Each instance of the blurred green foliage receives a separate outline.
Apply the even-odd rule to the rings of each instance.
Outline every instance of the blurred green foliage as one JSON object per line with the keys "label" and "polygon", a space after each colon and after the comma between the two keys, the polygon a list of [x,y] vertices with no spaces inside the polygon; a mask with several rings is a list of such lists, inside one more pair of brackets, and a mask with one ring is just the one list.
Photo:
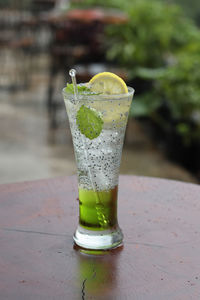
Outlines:
{"label": "blurred green foliage", "polygon": [[150,1],[146,0],[125,1],[124,10],[128,16],[129,20],[126,24],[120,25],[115,25],[108,27],[107,34],[109,37],[108,58],[117,60],[124,65],[134,67],[141,67],[143,66],[152,68],[159,67],[166,64],[166,59],[171,52],[175,53],[181,47],[186,45],[198,36],[199,32],[193,24],[182,16],[180,8],[178,6],[165,4],[161,1],[154,0]]}
{"label": "blurred green foliage", "polygon": [[199,53],[192,53],[185,52],[179,53],[176,57],[176,62],[172,65],[167,66],[166,70],[158,80],[159,85],[157,89],[159,88],[160,92],[164,94],[166,98],[170,103],[170,107],[173,115],[175,118],[184,119],[188,119],[192,116],[194,112],[200,110],[200,57]]}
{"label": "blurred green foliage", "polygon": [[182,7],[186,15],[187,15],[192,18],[196,21],[196,23],[200,25],[200,4],[199,0],[162,0],[164,1],[178,4],[179,5]]}
{"label": "blurred green foliage", "polygon": [[[162,106],[163,101],[167,102],[172,120],[180,121],[180,125],[176,126],[177,131],[186,141],[192,142],[193,136],[200,136],[200,119],[196,118],[200,112],[200,31],[191,19],[185,16],[180,6],[168,2],[164,0],[107,0],[106,2],[102,0],[84,0],[84,6],[99,6],[117,8],[126,13],[128,17],[128,22],[123,24],[117,24],[108,26],[106,33],[107,38],[105,42],[107,55],[108,60],[115,62],[124,67],[128,70],[129,78],[129,82],[140,82],[141,86],[147,81],[151,83],[148,88],[137,94],[137,84],[136,87],[136,94],[131,111],[131,115],[139,117],[147,117],[157,122],[159,126],[168,128],[167,123],[159,113],[158,108]],[[191,120],[196,122],[195,132],[192,136],[189,124]]]}

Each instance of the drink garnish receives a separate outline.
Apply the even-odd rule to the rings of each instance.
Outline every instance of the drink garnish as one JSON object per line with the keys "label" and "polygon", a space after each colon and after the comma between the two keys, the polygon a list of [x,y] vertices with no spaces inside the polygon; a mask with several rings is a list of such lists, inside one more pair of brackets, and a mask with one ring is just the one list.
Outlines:
{"label": "drink garnish", "polygon": [[[89,93],[91,92],[93,95],[95,93],[92,93],[90,89],[91,88],[86,87],[88,86],[83,85],[79,86],[81,85],[77,85],[77,89],[79,94],[82,94],[86,92]],[[67,85],[65,89],[66,94],[67,93],[74,94],[74,87],[73,83],[69,84],[68,82]]]}
{"label": "drink garnish", "polygon": [[89,82],[90,90],[93,92],[111,95],[118,94],[123,94],[128,93],[128,89],[126,84],[122,78],[115,74],[110,72],[101,72],[103,73],[99,73],[93,77],[92,78]]}
{"label": "drink garnish", "polygon": [[98,137],[100,134],[102,130],[103,125],[103,121],[102,119],[96,110],[88,107],[84,105],[82,105],[79,109],[76,116],[76,122],[79,129],[81,133],[91,140]]}
{"label": "drink garnish", "polygon": [[[115,74],[110,72],[103,72],[96,75],[90,80],[88,85],[77,85],[78,93],[81,94],[91,95],[98,94],[106,95],[111,94],[123,94],[128,93],[128,89],[125,82],[121,78]],[[103,123],[104,123],[101,117],[95,109],[82,105],[77,113],[76,120],[79,129],[81,133],[91,140],[98,137],[102,131]],[[74,93],[74,88],[73,84],[67,84],[65,91],[69,93]]]}

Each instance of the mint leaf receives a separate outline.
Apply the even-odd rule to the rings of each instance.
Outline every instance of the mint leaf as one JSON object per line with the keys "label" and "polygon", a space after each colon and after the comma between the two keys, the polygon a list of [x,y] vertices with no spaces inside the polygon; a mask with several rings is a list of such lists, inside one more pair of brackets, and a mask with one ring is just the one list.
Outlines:
{"label": "mint leaf", "polygon": [[103,121],[99,115],[98,114],[96,110],[89,108],[84,105],[82,105],[78,111],[77,113],[76,120],[77,125],[81,133],[91,140],[98,137],[100,134],[102,130],[103,125]]}
{"label": "mint leaf", "polygon": [[65,92],[73,94],[74,92],[73,84],[68,84],[67,82],[67,85],[65,89]]}
{"label": "mint leaf", "polygon": [[[70,83],[67,83],[67,87],[65,88],[65,92],[72,94],[74,94],[74,90],[73,83],[69,84]],[[91,92],[89,88],[85,86],[79,86],[78,84],[77,89],[78,87],[78,93],[81,94],[85,92]]]}

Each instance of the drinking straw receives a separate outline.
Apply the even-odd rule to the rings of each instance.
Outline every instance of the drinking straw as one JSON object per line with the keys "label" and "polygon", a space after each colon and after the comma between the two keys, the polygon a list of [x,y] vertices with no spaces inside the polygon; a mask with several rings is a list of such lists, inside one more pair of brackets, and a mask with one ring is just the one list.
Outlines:
{"label": "drinking straw", "polygon": [[[108,221],[106,219],[105,213],[103,213],[104,207],[100,200],[99,195],[97,190],[95,190],[95,187],[91,170],[88,164],[87,163],[88,172],[92,188],[96,197],[96,202],[97,206],[96,207],[98,218],[99,221],[101,226],[104,227],[108,225]],[[78,103],[79,99],[78,98],[78,91],[76,77],[76,71],[75,69],[71,69],[69,72],[69,74],[71,77],[73,85],[74,93],[74,98],[76,103]],[[82,134],[81,136],[82,142],[84,150],[84,154],[87,162],[89,162],[89,159],[88,154],[86,148],[85,140]]]}

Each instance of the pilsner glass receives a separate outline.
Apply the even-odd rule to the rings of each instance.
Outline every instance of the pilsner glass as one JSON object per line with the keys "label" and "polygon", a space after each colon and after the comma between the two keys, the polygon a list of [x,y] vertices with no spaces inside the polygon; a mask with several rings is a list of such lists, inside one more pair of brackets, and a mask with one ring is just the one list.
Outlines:
{"label": "pilsner glass", "polygon": [[[78,94],[75,98],[74,94],[67,93],[63,88],[63,94],[70,125],[77,167],[78,179],[79,201],[79,223],[73,237],[76,244],[87,249],[107,249],[114,248],[122,244],[123,236],[122,232],[118,224],[117,211],[117,205],[118,183],[120,164],[125,132],[128,118],[129,111],[134,93],[134,89],[129,87],[127,94],[113,95],[98,95]],[[81,133],[77,120],[77,113],[81,107],[91,110],[100,116],[102,123],[102,128],[100,133],[97,137],[90,139],[86,135]],[[89,130],[89,127],[83,130]]]}

